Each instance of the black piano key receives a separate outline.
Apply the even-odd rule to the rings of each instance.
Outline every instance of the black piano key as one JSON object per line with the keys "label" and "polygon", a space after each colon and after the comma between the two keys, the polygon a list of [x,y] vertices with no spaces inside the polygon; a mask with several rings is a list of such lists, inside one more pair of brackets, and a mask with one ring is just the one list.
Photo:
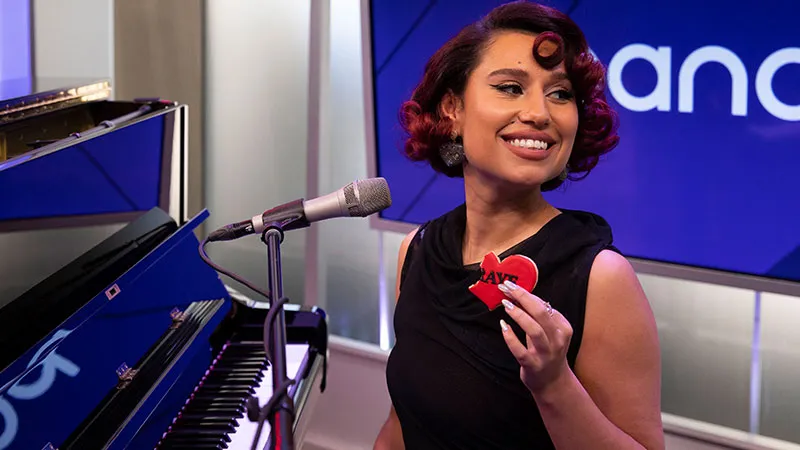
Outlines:
{"label": "black piano key", "polygon": [[171,431],[179,430],[183,431],[202,430],[209,433],[215,432],[221,435],[227,435],[235,431],[236,427],[229,423],[222,424],[211,422],[195,421],[197,422],[188,422],[172,426]]}
{"label": "black piano key", "polygon": [[191,410],[187,410],[185,414],[178,417],[187,417],[195,419],[211,416],[222,416],[229,417],[233,419],[238,419],[243,418],[246,412],[244,408],[229,408],[225,409],[217,408],[210,410],[199,408],[194,408]]}
{"label": "black piano key", "polygon": [[229,404],[225,405],[215,404],[199,404],[195,405],[191,405],[182,412],[185,414],[199,414],[214,415],[216,416],[224,414],[229,416],[236,413],[245,411],[245,408],[239,404]]}
{"label": "black piano key", "polygon": [[182,413],[187,414],[207,413],[209,415],[216,415],[215,413],[225,414],[245,410],[245,406],[243,402],[224,402],[198,401],[191,404],[184,408]]}
{"label": "black piano key", "polygon": [[250,360],[258,361],[262,361],[266,362],[268,356],[263,352],[252,352],[236,351],[231,352],[225,352],[219,360],[232,360],[236,359],[243,358]]}
{"label": "black piano key", "polygon": [[211,380],[233,378],[261,378],[267,370],[260,368],[253,368],[251,369],[221,369],[206,376],[202,381]]}
{"label": "black piano key", "polygon": [[219,403],[207,402],[204,401],[200,402],[193,402],[185,407],[182,411],[181,414],[207,413],[209,415],[218,415],[214,413],[227,413],[231,411],[243,411],[246,409],[244,403]]}
{"label": "black piano key", "polygon": [[239,374],[228,376],[221,376],[209,377],[201,381],[199,385],[201,387],[210,384],[223,384],[225,383],[243,386],[257,386],[263,379],[265,374],[261,373],[259,374]]}
{"label": "black piano key", "polygon": [[205,437],[216,439],[222,439],[226,442],[230,442],[231,438],[226,433],[216,430],[212,430],[197,428],[192,429],[188,428],[182,428],[178,429],[170,430],[168,436],[174,439],[182,437],[192,438]]}
{"label": "black piano key", "polygon": [[213,408],[237,408],[243,401],[241,396],[210,396],[207,398],[199,397],[195,397],[195,406],[202,409]]}
{"label": "black piano key", "polygon": [[201,399],[197,399],[189,406],[191,407],[184,410],[189,411],[195,410],[202,411],[207,411],[216,409],[223,410],[227,409],[230,410],[238,410],[242,406],[243,402],[237,399],[215,399],[209,400]]}
{"label": "black piano key", "polygon": [[265,351],[264,344],[260,342],[232,342],[225,348],[225,352],[236,352],[240,351],[245,352],[259,352],[264,353]]}
{"label": "black piano key", "polygon": [[192,394],[193,399],[234,399],[245,398],[254,394],[254,388],[243,388],[241,389],[222,389],[218,390],[212,389],[202,389]]}
{"label": "black piano key", "polygon": [[215,408],[229,409],[230,408],[236,408],[240,405],[238,399],[228,398],[199,398],[195,396],[184,406],[183,411],[185,411],[191,408],[203,408],[208,410],[212,410]]}
{"label": "black piano key", "polygon": [[205,385],[193,393],[194,397],[209,395],[213,396],[216,395],[223,397],[234,396],[246,396],[255,394],[255,388],[247,386],[242,387],[226,386],[205,386]]}
{"label": "black piano key", "polygon": [[191,422],[172,427],[171,430],[181,430],[185,431],[202,430],[209,433],[216,432],[222,435],[226,435],[226,436],[235,431],[236,427],[230,424],[207,423],[198,421],[197,423]]}
{"label": "black piano key", "polygon": [[217,392],[246,392],[255,390],[256,383],[242,383],[238,384],[228,383],[204,383],[195,389],[195,393],[206,391]]}
{"label": "black piano key", "polygon": [[222,374],[227,373],[248,372],[252,372],[254,373],[265,369],[269,366],[266,364],[264,364],[259,367],[239,367],[235,365],[228,365],[222,366],[218,365],[214,365],[213,371],[209,371],[209,374]]}
{"label": "black piano key", "polygon": [[228,359],[232,357],[239,357],[258,358],[265,359],[266,355],[263,350],[250,350],[239,348],[234,348],[230,349],[226,349],[226,353],[225,351],[220,359]]}
{"label": "black piano key", "polygon": [[186,411],[195,413],[208,411],[213,409],[228,410],[232,412],[239,411],[246,400],[242,401],[241,397],[217,397],[209,399],[199,399],[192,405],[189,406],[193,409],[185,408]]}
{"label": "black piano key", "polygon": [[224,449],[228,447],[227,441],[221,437],[215,437],[185,436],[175,437],[169,436],[159,445],[159,449],[170,449],[203,448]]}
{"label": "black piano key", "polygon": [[232,353],[226,354],[217,360],[219,362],[230,363],[235,361],[240,362],[253,361],[266,363],[267,359],[266,355],[255,355],[252,353],[246,353],[242,352],[240,353]]}
{"label": "black piano key", "polygon": [[238,362],[221,363],[218,367],[222,369],[234,367],[240,368],[261,369],[265,369],[266,367],[264,363],[259,361],[236,361]]}
{"label": "black piano key", "polygon": [[212,363],[211,365],[214,366],[221,362],[223,362],[234,359],[240,357],[246,357],[250,356],[255,357],[262,359],[266,361],[266,357],[263,355],[255,355],[250,353],[240,352],[225,352],[219,355]]}
{"label": "black piano key", "polygon": [[253,388],[259,386],[263,379],[259,379],[256,377],[245,377],[243,378],[223,378],[207,380],[204,380],[202,384],[198,386],[198,390],[203,388],[210,389],[239,388]]}
{"label": "black piano key", "polygon": [[168,443],[163,441],[158,447],[159,450],[186,450],[190,449],[213,450],[218,450],[223,449],[222,445],[220,444],[209,443],[205,444],[187,443],[172,442]]}
{"label": "black piano key", "polygon": [[226,414],[225,415],[217,414],[213,415],[205,414],[201,415],[197,414],[198,415],[180,415],[174,419],[173,423],[179,423],[187,421],[198,421],[200,420],[212,422],[227,423],[231,423],[236,422],[236,418],[233,418]]}
{"label": "black piano key", "polygon": [[244,386],[254,386],[259,384],[264,377],[264,372],[257,374],[239,374],[228,376],[219,376],[206,378],[201,382],[200,386],[211,384],[222,384],[226,383]]}
{"label": "black piano key", "polygon": [[159,450],[181,448],[179,449],[188,448],[204,448],[223,449],[228,448],[228,442],[221,438],[203,438],[197,437],[193,439],[186,437],[182,437],[179,439],[175,439],[169,438],[161,442],[158,447]]}
{"label": "black piano key", "polygon": [[175,420],[172,425],[172,428],[179,427],[186,425],[202,425],[206,424],[211,425],[229,425],[235,427],[239,422],[234,418],[229,417],[209,416],[205,416],[203,417],[182,417]]}
{"label": "black piano key", "polygon": [[227,349],[216,359],[220,360],[229,359],[232,357],[258,357],[263,358],[266,356],[263,350],[251,350],[243,348],[237,347]]}
{"label": "black piano key", "polygon": [[245,401],[249,394],[223,393],[210,392],[207,394],[194,396],[194,401],[216,402],[221,403],[227,402],[230,404],[236,404]]}
{"label": "black piano key", "polygon": [[220,360],[215,366],[219,365],[222,366],[236,365],[249,363],[262,364],[266,364],[266,358],[261,356],[255,356],[242,354],[240,355],[231,355],[225,358]]}
{"label": "black piano key", "polygon": [[251,386],[264,377],[260,374],[245,375],[235,374],[237,375],[209,377],[202,381],[202,386],[217,385],[221,384],[242,385]]}
{"label": "black piano key", "polygon": [[202,404],[213,403],[215,402],[221,404],[238,404],[253,395],[248,393],[229,393],[208,391],[210,392],[203,394],[194,395],[194,401],[199,402]]}
{"label": "black piano key", "polygon": [[182,414],[178,416],[175,420],[175,422],[185,420],[207,420],[222,421],[226,420],[234,424],[238,423],[238,419],[244,416],[232,416],[229,414],[220,414],[216,413],[211,415],[205,413],[203,414]]}
{"label": "black piano key", "polygon": [[237,367],[216,367],[214,371],[207,374],[205,379],[231,377],[250,377],[259,375],[266,371],[266,367]]}

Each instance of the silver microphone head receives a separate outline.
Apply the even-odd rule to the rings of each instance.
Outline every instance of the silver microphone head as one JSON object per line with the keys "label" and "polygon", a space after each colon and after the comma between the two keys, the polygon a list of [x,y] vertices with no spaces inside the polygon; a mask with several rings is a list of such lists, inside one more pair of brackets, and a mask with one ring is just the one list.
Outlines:
{"label": "silver microphone head", "polygon": [[345,186],[343,189],[348,212],[351,217],[365,217],[390,207],[392,203],[391,196],[387,181],[383,177],[358,180]]}

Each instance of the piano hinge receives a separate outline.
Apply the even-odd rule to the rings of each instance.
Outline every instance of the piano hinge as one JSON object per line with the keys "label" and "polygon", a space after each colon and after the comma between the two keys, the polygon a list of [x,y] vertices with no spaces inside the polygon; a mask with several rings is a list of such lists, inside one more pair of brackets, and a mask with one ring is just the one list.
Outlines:
{"label": "piano hinge", "polygon": [[181,311],[177,308],[175,308],[170,312],[170,316],[172,319],[172,324],[170,325],[170,329],[174,329],[179,327],[183,322],[187,313]]}
{"label": "piano hinge", "polygon": [[121,290],[117,284],[115,284],[105,291],[105,294],[108,300],[111,300],[119,294]]}
{"label": "piano hinge", "polygon": [[122,365],[115,371],[119,379],[119,382],[116,389],[122,389],[126,387],[134,378],[138,371],[129,367],[126,363],[122,363]]}

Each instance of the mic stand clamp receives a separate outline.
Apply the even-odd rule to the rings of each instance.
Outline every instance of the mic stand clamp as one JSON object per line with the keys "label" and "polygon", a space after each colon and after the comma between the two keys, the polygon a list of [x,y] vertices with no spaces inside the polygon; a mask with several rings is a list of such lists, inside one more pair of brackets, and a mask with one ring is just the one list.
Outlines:
{"label": "mic stand clamp", "polygon": [[[281,259],[280,246],[284,238],[284,224],[274,222],[266,225],[260,240],[267,246],[268,265],[269,311],[265,320],[265,351],[271,367],[273,390],[273,397],[260,411],[259,420],[269,419],[271,426],[267,450],[294,450],[293,428],[294,418],[294,409],[293,402],[289,393],[289,387],[295,382],[287,378],[285,315],[283,305],[288,300],[283,297]],[[260,434],[262,427],[260,423],[257,433]],[[254,442],[258,442],[259,436],[254,436]]]}

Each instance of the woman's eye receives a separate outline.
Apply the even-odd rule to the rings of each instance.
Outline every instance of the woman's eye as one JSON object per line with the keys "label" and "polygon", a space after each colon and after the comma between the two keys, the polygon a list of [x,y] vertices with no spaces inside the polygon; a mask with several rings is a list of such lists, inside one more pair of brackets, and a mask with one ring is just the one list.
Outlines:
{"label": "woman's eye", "polygon": [[508,94],[515,95],[522,95],[523,93],[521,86],[511,83],[505,84],[495,85],[494,88],[501,92]]}
{"label": "woman's eye", "polygon": [[555,95],[558,100],[568,101],[573,99],[575,94],[571,91],[564,89],[559,89],[551,94],[551,95]]}

